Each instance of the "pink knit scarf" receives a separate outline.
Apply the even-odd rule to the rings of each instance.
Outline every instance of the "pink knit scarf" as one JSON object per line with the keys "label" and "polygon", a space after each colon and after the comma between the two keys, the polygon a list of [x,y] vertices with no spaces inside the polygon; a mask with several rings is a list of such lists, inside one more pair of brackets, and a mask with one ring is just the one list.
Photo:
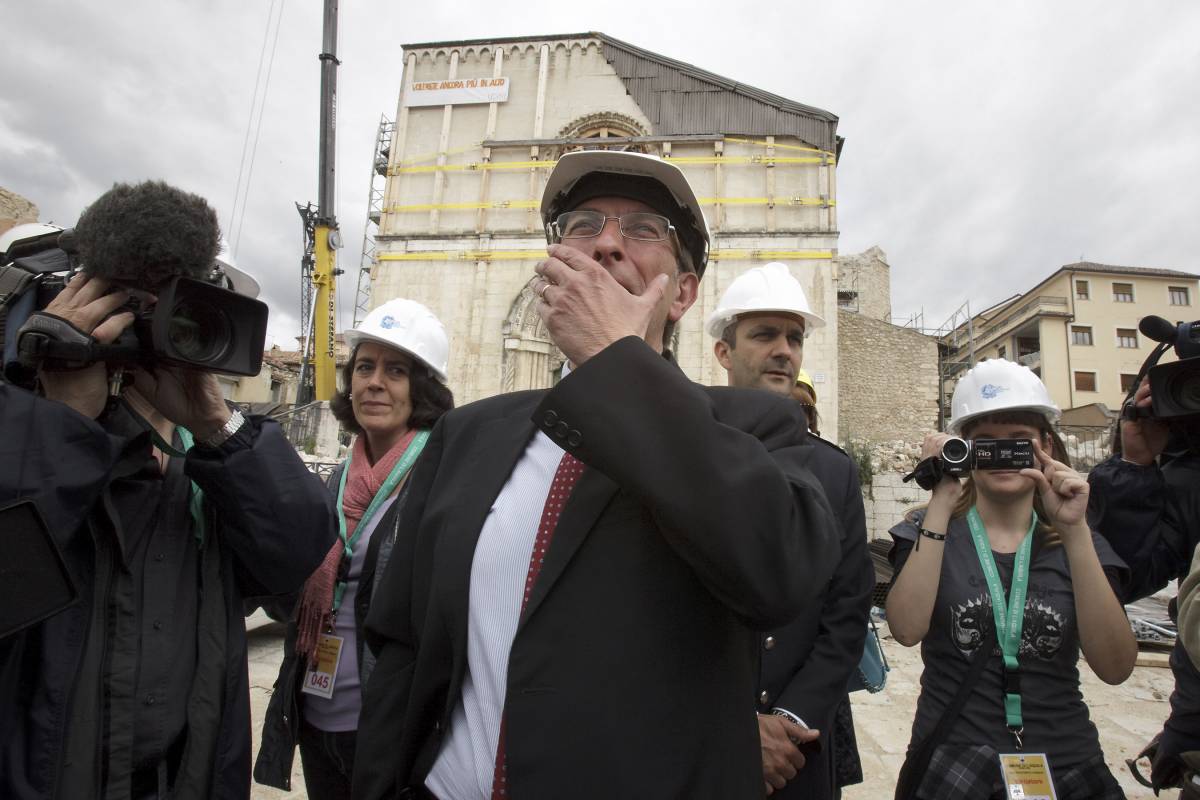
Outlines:
{"label": "pink knit scarf", "polygon": [[[307,659],[310,665],[316,665],[316,644],[322,632],[331,630],[334,589],[345,546],[339,536],[335,541],[322,563],[306,581],[296,613],[298,632],[296,652]],[[372,466],[369,461],[364,436],[357,436],[353,446],[343,496],[343,512],[346,522],[346,538],[350,539],[368,507],[414,438],[416,431],[410,430]]]}

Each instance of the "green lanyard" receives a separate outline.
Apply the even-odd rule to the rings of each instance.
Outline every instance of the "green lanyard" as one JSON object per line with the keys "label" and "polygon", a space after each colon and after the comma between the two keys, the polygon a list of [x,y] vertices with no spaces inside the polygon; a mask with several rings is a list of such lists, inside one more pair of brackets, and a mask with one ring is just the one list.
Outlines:
{"label": "green lanyard", "polygon": [[[359,521],[352,536],[347,536],[347,527],[343,506],[344,491],[351,464],[351,457],[346,458],[340,479],[337,498],[337,509],[339,528],[339,535],[343,543],[343,569],[347,569],[355,547],[368,523],[392,494],[397,486],[414,464],[430,435],[429,430],[422,430],[417,432],[399,461],[393,468]],[[336,613],[340,606],[347,583],[346,579],[340,575],[335,588],[332,611]]]}
{"label": "green lanyard", "polygon": [[[195,524],[194,534],[198,545],[203,547],[205,536],[205,528],[203,508],[203,492],[196,483],[192,480],[189,495],[189,509]],[[194,437],[191,432],[181,426],[176,426],[183,450],[178,450],[162,438],[154,428],[149,428],[152,440],[160,451],[169,455],[182,458],[186,456],[186,452],[194,446]]]}
{"label": "green lanyard", "polygon": [[[205,536],[203,506],[203,493],[199,486],[193,481],[191,485],[191,490],[189,500],[189,508],[195,522],[195,534],[198,544],[203,545]],[[182,427],[176,427],[185,453],[191,449],[194,443],[194,437],[188,430]]]}
{"label": "green lanyard", "polygon": [[1038,521],[1037,513],[1033,511],[1029,529],[1016,553],[1010,595],[1007,601],[985,528],[977,509],[974,505],[968,513],[967,518],[976,552],[990,592],[997,635],[1003,657],[1005,674],[1005,688],[1004,703],[1007,727],[1016,740],[1017,750],[1022,748],[1023,722],[1020,691],[1020,670],[1017,657],[1019,653],[1034,531]]}

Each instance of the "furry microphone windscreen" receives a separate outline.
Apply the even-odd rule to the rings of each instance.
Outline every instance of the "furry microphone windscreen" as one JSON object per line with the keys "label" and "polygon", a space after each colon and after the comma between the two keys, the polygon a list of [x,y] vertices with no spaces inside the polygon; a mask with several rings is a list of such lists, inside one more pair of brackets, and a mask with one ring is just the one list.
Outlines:
{"label": "furry microphone windscreen", "polygon": [[218,252],[220,231],[216,213],[202,197],[181,190],[160,181],[147,181],[134,185],[118,183],[85,210],[75,228],[76,243],[87,274],[153,293],[177,275],[204,280],[211,271]]}

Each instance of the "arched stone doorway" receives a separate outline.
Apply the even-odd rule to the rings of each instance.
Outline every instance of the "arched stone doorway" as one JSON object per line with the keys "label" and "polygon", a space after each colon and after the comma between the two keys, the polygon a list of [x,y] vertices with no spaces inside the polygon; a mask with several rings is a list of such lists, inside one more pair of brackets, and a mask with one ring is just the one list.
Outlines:
{"label": "arched stone doorway", "polygon": [[536,312],[537,297],[533,291],[531,280],[522,289],[514,300],[502,326],[503,350],[501,392],[548,388],[554,385],[559,378],[565,358],[561,352],[553,343],[543,322]]}

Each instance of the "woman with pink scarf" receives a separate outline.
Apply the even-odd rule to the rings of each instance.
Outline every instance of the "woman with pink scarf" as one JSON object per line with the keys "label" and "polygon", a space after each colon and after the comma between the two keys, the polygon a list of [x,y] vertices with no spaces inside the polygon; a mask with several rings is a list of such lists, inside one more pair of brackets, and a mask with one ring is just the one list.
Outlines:
{"label": "woman with pink scarf", "polygon": [[295,744],[299,744],[307,792],[311,800],[349,799],[362,691],[374,662],[361,637],[374,583],[383,575],[395,539],[409,475],[436,421],[453,406],[453,396],[445,384],[449,348],[444,326],[426,307],[412,300],[394,299],[374,309],[358,327],[344,334],[352,353],[342,372],[341,388],[331,401],[332,410],[345,429],[356,434],[351,453],[330,479],[330,488],[336,493],[340,535],[319,569],[307,580],[288,631],[283,663],[268,710],[254,774],[255,781],[289,790]]}

